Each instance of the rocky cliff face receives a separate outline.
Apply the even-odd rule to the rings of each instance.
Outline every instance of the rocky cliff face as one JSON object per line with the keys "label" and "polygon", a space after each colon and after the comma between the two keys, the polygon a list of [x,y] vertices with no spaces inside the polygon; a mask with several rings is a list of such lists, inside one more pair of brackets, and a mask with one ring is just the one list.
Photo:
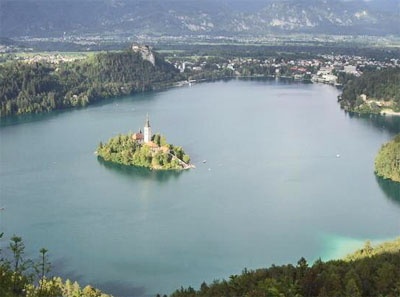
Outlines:
{"label": "rocky cliff face", "polygon": [[131,49],[135,52],[140,53],[143,60],[149,61],[154,67],[155,65],[155,56],[153,52],[151,47],[146,45],[133,44]]}

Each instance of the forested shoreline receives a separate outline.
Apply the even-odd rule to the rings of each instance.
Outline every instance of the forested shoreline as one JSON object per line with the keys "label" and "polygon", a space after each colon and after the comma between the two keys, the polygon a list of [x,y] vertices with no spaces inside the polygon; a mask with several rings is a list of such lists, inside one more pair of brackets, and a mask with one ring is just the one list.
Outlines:
{"label": "forested shoreline", "polygon": [[345,79],[343,92],[339,98],[340,105],[343,109],[360,113],[383,113],[387,110],[391,110],[395,112],[400,112],[400,67],[366,71],[359,77],[350,76]]}
{"label": "forested shoreline", "polygon": [[245,268],[241,275],[231,275],[228,280],[216,280],[210,284],[203,282],[198,290],[191,287],[178,289],[170,297],[236,296],[295,297],[332,297],[336,296],[355,297],[367,297],[378,296],[395,297],[399,296],[400,290],[400,239],[373,247],[370,242],[366,242],[363,248],[348,256],[344,259],[333,260],[325,262],[318,260],[311,265],[302,257],[295,266],[291,264],[278,266],[272,265],[271,267],[249,271]]}
{"label": "forested shoreline", "polygon": [[375,159],[375,171],[378,176],[395,181],[396,182],[400,182],[400,133],[392,140],[387,143],[383,144]]}
{"label": "forested shoreline", "polygon": [[[363,297],[379,296],[394,297],[400,296],[400,238],[374,246],[368,241],[358,250],[342,259],[331,260],[324,262],[319,259],[310,265],[305,258],[300,258],[296,265],[289,264],[251,270],[245,268],[240,275],[231,275],[228,280],[216,280],[209,284],[203,282],[197,291],[191,287],[178,289],[169,296],[174,297],[219,296],[317,297],[330,297],[334,296]],[[38,260],[27,259],[25,253],[25,245],[22,238],[14,235],[10,239],[7,249],[9,254],[0,249],[0,296],[5,297],[112,297],[89,285],[82,287],[76,282],[52,276],[51,267],[48,251],[44,248],[40,249]]]}
{"label": "forested shoreline", "polygon": [[[77,107],[82,107],[104,99],[134,94],[138,92],[161,89],[173,85],[179,81],[194,80],[200,81],[221,79],[232,77],[279,77],[309,81],[321,66],[295,66],[291,65],[291,59],[309,59],[313,60],[311,56],[303,54],[289,55],[279,54],[269,66],[259,64],[265,59],[256,60],[257,53],[250,54],[250,58],[240,58],[230,59],[217,56],[197,56],[197,62],[193,62],[193,57],[175,56],[169,58],[170,63],[164,60],[161,55],[149,49],[149,53],[154,56],[154,64],[144,58],[140,52],[130,49],[123,51],[92,54],[83,59],[78,59],[74,61],[60,61],[56,63],[44,60],[35,62],[17,61],[10,60],[0,65],[0,117],[33,113],[40,113]],[[344,86],[343,91],[339,98],[341,107],[346,110],[361,113],[373,113],[400,112],[400,67],[393,66],[386,68],[364,66],[362,75],[358,77],[345,72],[339,68],[332,72],[338,76],[338,82]],[[184,68],[188,64],[193,66]],[[320,57],[321,61],[326,58]]]}
{"label": "forested shoreline", "polygon": [[164,61],[159,55],[155,54],[155,61],[154,65],[150,62],[142,58],[141,53],[130,50],[115,52],[100,53],[81,60],[70,62],[62,62],[57,64],[45,62],[39,62],[27,63],[15,61],[8,62],[0,65],[0,117],[5,116],[46,112],[74,107],[82,107],[103,99],[133,94],[139,92],[158,89],[170,85],[180,79],[179,72],[174,66]]}

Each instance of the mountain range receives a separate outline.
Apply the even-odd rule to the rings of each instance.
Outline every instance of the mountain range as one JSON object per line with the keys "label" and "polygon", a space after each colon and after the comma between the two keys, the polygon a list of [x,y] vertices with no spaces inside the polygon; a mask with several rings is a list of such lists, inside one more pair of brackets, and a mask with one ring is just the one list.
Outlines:
{"label": "mountain range", "polygon": [[0,0],[0,37],[55,37],[64,35],[89,34],[107,34],[169,36],[197,35],[220,36],[259,36],[267,34],[292,34],[296,33],[315,34],[356,35],[391,35],[400,36],[400,0],[79,0]]}

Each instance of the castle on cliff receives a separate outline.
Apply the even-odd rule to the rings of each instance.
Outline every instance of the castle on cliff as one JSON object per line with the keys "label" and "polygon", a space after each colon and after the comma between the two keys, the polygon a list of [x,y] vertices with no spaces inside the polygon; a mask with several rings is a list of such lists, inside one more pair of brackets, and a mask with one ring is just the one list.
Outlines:
{"label": "castle on cliff", "polygon": [[154,66],[156,65],[155,56],[153,51],[151,47],[147,45],[133,44],[131,48],[133,52],[138,53],[141,55],[142,59],[148,61]]}

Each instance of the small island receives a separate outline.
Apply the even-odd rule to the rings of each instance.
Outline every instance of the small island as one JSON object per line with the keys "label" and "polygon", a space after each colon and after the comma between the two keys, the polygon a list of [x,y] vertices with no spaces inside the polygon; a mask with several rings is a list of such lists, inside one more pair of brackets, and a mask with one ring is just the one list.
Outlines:
{"label": "small island", "polygon": [[392,180],[396,182],[400,182],[400,133],[391,141],[383,145],[377,155],[375,161],[375,171],[377,175],[383,178]]}
{"label": "small island", "polygon": [[190,164],[190,157],[184,151],[182,147],[172,145],[167,143],[166,138],[159,134],[152,135],[150,123],[148,115],[147,116],[143,132],[140,128],[139,132],[127,135],[118,135],[110,139],[106,144],[100,143],[96,152],[99,158],[107,162],[111,162],[129,166],[145,167],[154,170],[180,170],[194,168],[194,165]]}

